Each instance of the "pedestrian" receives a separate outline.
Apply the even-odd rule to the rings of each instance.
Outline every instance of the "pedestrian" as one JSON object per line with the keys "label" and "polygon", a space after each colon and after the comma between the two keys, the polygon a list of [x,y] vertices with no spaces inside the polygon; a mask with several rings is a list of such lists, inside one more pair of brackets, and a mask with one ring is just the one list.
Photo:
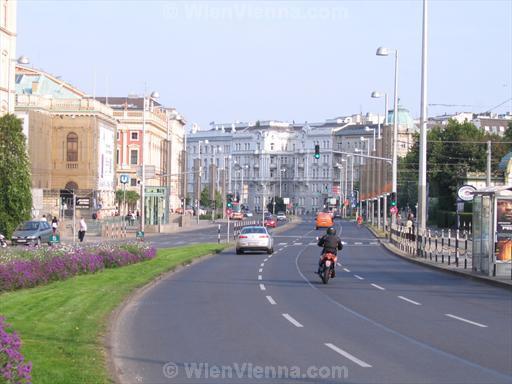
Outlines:
{"label": "pedestrian", "polygon": [[52,220],[52,225],[51,223],[53,234],[55,235],[58,228],[58,220],[55,215]]}
{"label": "pedestrian", "polygon": [[87,225],[84,218],[82,217],[79,223],[79,228],[78,235],[80,242],[83,242],[87,229]]}
{"label": "pedestrian", "polygon": [[41,221],[47,222],[46,215],[43,215]]}

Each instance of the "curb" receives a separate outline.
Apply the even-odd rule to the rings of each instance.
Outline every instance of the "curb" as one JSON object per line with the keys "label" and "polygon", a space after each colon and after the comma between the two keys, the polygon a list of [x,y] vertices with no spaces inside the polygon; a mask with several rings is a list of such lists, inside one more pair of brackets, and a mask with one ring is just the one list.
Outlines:
{"label": "curb", "polygon": [[417,258],[412,257],[401,251],[389,243],[387,239],[378,236],[370,226],[367,226],[370,232],[378,239],[380,244],[386,248],[391,253],[396,256],[415,264],[434,270],[459,276],[491,285],[508,290],[512,290],[512,280],[509,282],[497,280],[487,276],[477,275],[471,272],[467,271],[453,269],[449,269],[445,267],[429,263]]}

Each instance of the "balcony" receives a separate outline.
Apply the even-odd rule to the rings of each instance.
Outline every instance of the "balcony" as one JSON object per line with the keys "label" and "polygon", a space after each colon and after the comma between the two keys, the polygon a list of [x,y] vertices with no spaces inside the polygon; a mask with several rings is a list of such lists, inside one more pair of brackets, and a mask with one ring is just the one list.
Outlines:
{"label": "balcony", "polygon": [[78,162],[67,162],[66,164],[66,168],[69,169],[78,169]]}

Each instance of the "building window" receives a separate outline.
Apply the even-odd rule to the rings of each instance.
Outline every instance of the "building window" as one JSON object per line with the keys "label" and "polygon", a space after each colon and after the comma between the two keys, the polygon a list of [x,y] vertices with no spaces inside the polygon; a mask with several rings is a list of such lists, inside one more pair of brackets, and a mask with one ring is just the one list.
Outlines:
{"label": "building window", "polygon": [[274,143],[271,143],[270,146],[270,150],[273,151],[274,149]]}
{"label": "building window", "polygon": [[77,134],[72,132],[67,135],[67,161],[71,161],[74,162],[78,161],[78,136]]}
{"label": "building window", "polygon": [[130,181],[130,185],[133,187],[137,186],[137,179],[135,178],[131,178]]}
{"label": "building window", "polygon": [[138,151],[137,149],[134,149],[130,150],[130,164],[133,165],[137,165],[138,163]]}
{"label": "building window", "polygon": [[120,155],[120,150],[118,149],[116,149],[116,164],[119,165]]}
{"label": "building window", "polygon": [[120,139],[120,133],[118,130],[116,133],[116,137],[119,142]]}
{"label": "building window", "polygon": [[138,141],[138,132],[131,132],[131,140]]}

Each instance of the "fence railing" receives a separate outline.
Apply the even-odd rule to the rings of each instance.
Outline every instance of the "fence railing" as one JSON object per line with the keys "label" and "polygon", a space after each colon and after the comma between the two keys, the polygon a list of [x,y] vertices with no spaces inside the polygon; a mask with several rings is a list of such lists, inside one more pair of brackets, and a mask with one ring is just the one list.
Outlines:
{"label": "fence railing", "polygon": [[402,251],[412,256],[429,260],[433,262],[444,264],[457,268],[472,269],[472,240],[469,232],[458,230],[447,230],[433,231],[428,229],[424,232],[415,231],[412,227],[406,227],[402,225],[396,225],[391,228],[390,242]]}

